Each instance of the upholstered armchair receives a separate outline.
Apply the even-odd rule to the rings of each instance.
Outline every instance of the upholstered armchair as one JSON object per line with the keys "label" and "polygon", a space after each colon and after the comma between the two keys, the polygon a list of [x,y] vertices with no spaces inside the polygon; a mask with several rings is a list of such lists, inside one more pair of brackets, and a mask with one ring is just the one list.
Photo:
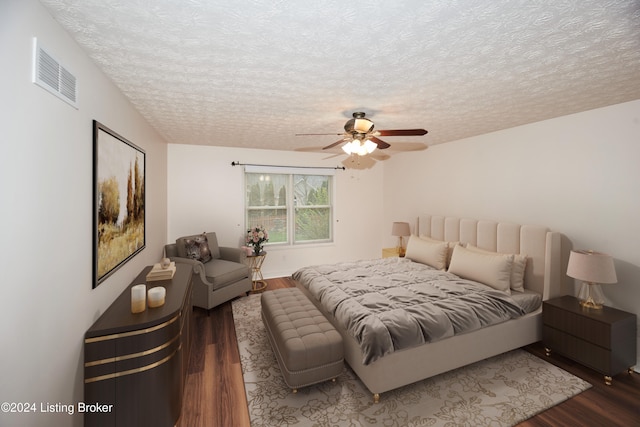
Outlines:
{"label": "upholstered armchair", "polygon": [[178,238],[175,243],[165,245],[165,256],[176,263],[183,263],[191,265],[193,269],[193,305],[208,310],[235,297],[250,292],[252,285],[252,274],[250,268],[244,262],[246,255],[240,248],[224,247],[218,247],[216,233],[204,233],[199,235],[186,236]]}

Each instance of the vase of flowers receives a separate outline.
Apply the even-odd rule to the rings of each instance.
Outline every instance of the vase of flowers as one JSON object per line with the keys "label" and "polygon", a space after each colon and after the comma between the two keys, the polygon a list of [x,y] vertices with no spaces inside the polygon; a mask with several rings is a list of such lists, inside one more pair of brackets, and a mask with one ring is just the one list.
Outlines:
{"label": "vase of flowers", "polygon": [[264,243],[268,241],[268,234],[266,230],[261,226],[255,226],[257,227],[250,228],[247,232],[246,240],[246,245],[253,248],[254,255],[258,255],[262,252]]}

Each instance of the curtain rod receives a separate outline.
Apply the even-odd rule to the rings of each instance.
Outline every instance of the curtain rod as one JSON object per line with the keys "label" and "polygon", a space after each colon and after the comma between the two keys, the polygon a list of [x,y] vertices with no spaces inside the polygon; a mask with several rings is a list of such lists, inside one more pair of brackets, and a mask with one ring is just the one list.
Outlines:
{"label": "curtain rod", "polygon": [[346,170],[346,169],[343,165],[343,167],[338,166],[334,167],[324,167],[302,166],[287,166],[275,165],[253,164],[243,164],[239,162],[232,161],[231,164],[233,166],[247,165],[248,166],[269,167],[280,168],[298,168],[321,169],[327,169]]}

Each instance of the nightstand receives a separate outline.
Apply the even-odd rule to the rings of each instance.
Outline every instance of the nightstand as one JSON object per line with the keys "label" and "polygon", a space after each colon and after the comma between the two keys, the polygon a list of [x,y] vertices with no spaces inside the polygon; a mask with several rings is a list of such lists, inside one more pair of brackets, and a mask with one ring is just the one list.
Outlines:
{"label": "nightstand", "polygon": [[383,258],[394,257],[398,257],[399,255],[397,246],[392,248],[383,248],[382,251],[382,256]]}
{"label": "nightstand", "polygon": [[542,315],[543,321],[543,341],[547,356],[554,351],[593,369],[603,374],[607,385],[611,385],[612,376],[627,370],[631,374],[636,361],[636,315],[609,307],[604,306],[601,310],[587,309],[581,307],[577,298],[570,296],[559,297],[544,302]]}

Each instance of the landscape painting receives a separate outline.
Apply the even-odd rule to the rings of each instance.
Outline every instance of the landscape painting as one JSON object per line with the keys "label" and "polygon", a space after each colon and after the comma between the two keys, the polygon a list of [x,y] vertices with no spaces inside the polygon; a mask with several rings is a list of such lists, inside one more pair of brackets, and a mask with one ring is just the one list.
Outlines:
{"label": "landscape painting", "polygon": [[93,269],[94,273],[93,288],[97,286],[145,247],[145,152],[129,141],[98,122],[94,121],[93,137],[94,141],[94,208],[94,262]]}

